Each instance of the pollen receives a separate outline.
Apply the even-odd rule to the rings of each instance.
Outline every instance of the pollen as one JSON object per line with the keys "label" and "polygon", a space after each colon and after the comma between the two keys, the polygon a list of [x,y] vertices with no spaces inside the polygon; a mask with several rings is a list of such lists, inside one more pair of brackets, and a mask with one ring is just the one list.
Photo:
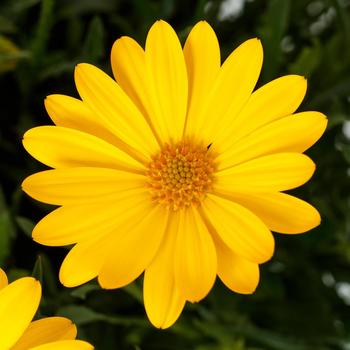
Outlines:
{"label": "pollen", "polygon": [[148,164],[148,170],[149,184],[153,201],[157,202],[171,209],[176,210],[190,206],[191,204],[198,206],[207,192],[211,190],[213,182],[214,162],[214,158],[209,148],[199,145],[195,145],[187,141],[182,141],[173,145],[165,144],[159,153],[152,157],[152,161]]}

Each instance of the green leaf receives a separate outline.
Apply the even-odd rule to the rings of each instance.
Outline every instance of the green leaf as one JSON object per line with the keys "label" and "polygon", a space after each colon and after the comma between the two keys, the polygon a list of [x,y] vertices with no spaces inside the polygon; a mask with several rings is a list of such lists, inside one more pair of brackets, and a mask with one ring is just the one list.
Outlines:
{"label": "green leaf", "polygon": [[286,31],[289,25],[291,2],[290,0],[269,0],[267,10],[263,17],[263,23],[258,32],[264,48],[264,55],[263,76],[265,81],[273,79],[276,76],[282,62],[282,57],[281,42]]}
{"label": "green leaf", "polygon": [[343,155],[347,162],[350,164],[350,145],[343,145],[342,150]]}
{"label": "green leaf", "polygon": [[25,269],[16,268],[12,268],[6,271],[9,282],[12,282],[20,278],[28,276],[30,273],[29,271]]}
{"label": "green leaf", "polygon": [[88,324],[94,322],[101,321],[109,323],[115,325],[145,325],[147,321],[143,318],[135,318],[120,316],[121,317],[113,316],[109,316],[95,311],[90,308],[85,306],[73,305],[68,305],[58,310],[57,315],[63,316],[69,318],[75,323],[80,326]]}
{"label": "green leaf", "polygon": [[45,296],[54,297],[52,296],[57,297],[58,293],[57,282],[57,278],[56,271],[53,270],[52,266],[51,261],[46,254],[42,254],[38,255],[36,263],[34,269],[33,274],[36,273],[41,277],[42,285],[45,289],[45,292],[46,290]]}
{"label": "green leaf", "polygon": [[40,281],[43,288],[45,288],[45,296],[56,296],[58,292],[56,282],[57,284],[57,278],[52,269],[50,261],[45,254],[38,255],[31,275]]}
{"label": "green leaf", "polygon": [[321,46],[319,42],[315,41],[313,46],[309,47],[304,47],[301,51],[294,63],[289,66],[289,71],[293,74],[299,74],[304,76],[310,79],[311,76],[319,65],[322,54]]}
{"label": "green leaf", "polygon": [[10,212],[7,207],[2,189],[0,186],[0,266],[3,266],[7,258],[9,257],[11,249],[11,241],[15,234],[15,229]]}
{"label": "green leaf", "polygon": [[38,280],[39,280],[42,285],[43,283],[43,266],[42,259],[40,255],[38,255],[32,272],[32,276]]}
{"label": "green leaf", "polygon": [[94,284],[87,284],[73,290],[71,293],[72,296],[83,300],[86,300],[88,294],[93,291],[100,290],[100,288],[98,285]]}
{"label": "green leaf", "polygon": [[32,56],[32,61],[35,68],[40,66],[44,57],[52,26],[53,22],[54,14],[54,0],[42,0],[41,10],[38,23],[34,37],[31,46]]}
{"label": "green leaf", "polygon": [[64,6],[60,6],[58,16],[65,18],[69,18],[73,16],[80,16],[84,15],[89,14],[103,13],[112,14],[116,13],[117,9],[117,3],[119,2],[108,0],[83,0],[85,1],[77,0],[71,0],[66,2]]}
{"label": "green leaf", "polygon": [[12,223],[11,218],[8,211],[3,211],[0,215],[0,265],[4,265],[5,261],[9,257],[11,249],[11,237],[14,229]]}
{"label": "green leaf", "polygon": [[0,16],[0,33],[14,33],[17,29],[14,23],[14,22],[7,18],[1,15]]}
{"label": "green leaf", "polygon": [[17,224],[24,233],[30,238],[32,237],[32,232],[35,225],[33,221],[28,218],[21,216],[17,216],[15,219],[15,220]]}
{"label": "green leaf", "polygon": [[9,10],[10,11],[16,14],[21,13],[30,8],[40,3],[40,0],[22,0],[18,1],[11,1],[10,7]]}
{"label": "green leaf", "polygon": [[174,11],[175,5],[175,1],[173,0],[163,0],[161,8],[162,18],[169,18]]}
{"label": "green leaf", "polygon": [[92,63],[96,62],[105,55],[105,51],[104,40],[105,35],[103,23],[99,16],[95,16],[90,22],[85,40],[83,47],[82,54],[84,57],[84,59],[89,61]]}
{"label": "green leaf", "polygon": [[0,73],[13,70],[16,68],[17,64],[20,59],[27,58],[29,57],[29,53],[25,51],[20,50],[11,40],[5,37],[0,35]]}
{"label": "green leaf", "polygon": [[78,325],[82,325],[91,323],[92,322],[100,321],[104,321],[106,317],[102,314],[96,312],[89,308],[85,306],[71,305],[63,307],[59,310],[58,314],[61,316],[67,317],[72,320]]}
{"label": "green leaf", "polygon": [[142,288],[135,282],[133,283],[128,285],[123,288],[123,290],[134,298],[140,303],[143,304],[143,293]]}

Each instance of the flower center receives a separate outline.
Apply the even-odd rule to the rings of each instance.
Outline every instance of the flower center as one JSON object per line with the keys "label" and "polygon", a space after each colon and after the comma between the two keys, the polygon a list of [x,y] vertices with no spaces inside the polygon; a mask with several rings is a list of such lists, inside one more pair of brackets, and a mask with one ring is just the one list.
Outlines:
{"label": "flower center", "polygon": [[199,205],[206,193],[212,188],[214,165],[213,160],[213,156],[208,147],[199,146],[187,141],[182,141],[174,145],[165,144],[159,153],[153,157],[148,166],[149,185],[151,189],[152,199],[157,202],[171,209],[176,210],[192,205]]}

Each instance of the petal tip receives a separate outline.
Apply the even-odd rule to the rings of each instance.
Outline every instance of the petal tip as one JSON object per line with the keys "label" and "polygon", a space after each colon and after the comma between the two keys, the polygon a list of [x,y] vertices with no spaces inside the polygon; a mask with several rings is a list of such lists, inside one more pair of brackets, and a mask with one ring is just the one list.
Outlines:
{"label": "petal tip", "polygon": [[300,84],[300,83],[303,84],[307,84],[307,78],[305,76],[296,74],[288,74],[290,75],[286,75],[283,77],[290,78],[294,79],[294,82]]}
{"label": "petal tip", "polygon": [[27,179],[26,177],[22,182],[20,186],[21,186],[22,191],[26,192],[25,187],[26,187]]}
{"label": "petal tip", "polygon": [[169,321],[165,319],[165,320],[158,321],[152,320],[149,317],[149,319],[153,326],[159,330],[163,330],[167,329],[173,325],[176,321],[177,319],[174,320],[170,322]]}
{"label": "petal tip", "polygon": [[244,48],[246,49],[255,51],[255,54],[258,54],[262,59],[263,53],[263,48],[262,41],[257,37],[246,40],[237,48]]}
{"label": "petal tip", "polygon": [[111,50],[112,52],[116,50],[124,41],[129,39],[129,37],[124,35],[120,37],[115,40],[112,46],[112,50]]}
{"label": "petal tip", "polygon": [[314,161],[310,159],[310,163],[311,171],[312,175],[311,176],[313,175],[316,170],[316,163]]}
{"label": "petal tip", "polygon": [[37,290],[39,291],[40,290],[41,292],[41,284],[39,280],[34,277],[30,276],[26,277],[24,277],[16,281],[18,281],[23,280],[21,281],[27,285],[27,286]]}
{"label": "petal tip", "polygon": [[105,280],[102,277],[101,279],[101,275],[98,275],[97,278],[98,283],[101,288],[105,290],[110,290],[117,289],[117,287],[113,287],[113,286],[107,284]]}
{"label": "petal tip", "polygon": [[313,211],[313,217],[311,221],[312,221],[309,228],[306,231],[300,232],[303,233],[314,229],[320,225],[322,221],[322,218],[318,210],[314,207],[310,205],[314,210]]}
{"label": "petal tip", "polygon": [[263,255],[261,257],[260,261],[257,261],[258,264],[263,264],[269,261],[273,258],[275,250],[275,240],[271,232],[271,240],[268,244],[269,246],[265,251]]}
{"label": "petal tip", "polygon": [[304,85],[304,91],[305,89],[304,94],[305,95],[307,90],[308,82],[307,78],[304,76],[300,76],[302,84]]}
{"label": "petal tip", "polygon": [[252,38],[247,40],[250,41],[252,43],[256,44],[260,46],[262,46],[262,42],[260,38],[256,37]]}
{"label": "petal tip", "polygon": [[194,25],[190,31],[190,33],[194,33],[198,31],[199,31],[198,35],[202,36],[203,35],[208,35],[208,31],[209,32],[215,33],[213,34],[216,35],[214,30],[210,24],[205,20],[200,20]]}
{"label": "petal tip", "polygon": [[[172,31],[174,30],[170,24],[164,20],[162,19],[157,19],[150,28],[149,31],[149,33],[151,33],[155,30],[160,30],[166,28],[171,29]],[[147,43],[147,38],[146,41]]]}
{"label": "petal tip", "polygon": [[258,286],[258,285],[253,288],[249,290],[248,290],[244,293],[243,294],[247,295],[251,295],[255,293]]}
{"label": "petal tip", "polygon": [[75,75],[78,74],[82,73],[83,69],[84,71],[92,66],[91,64],[85,63],[79,63],[75,65],[74,72]]}
{"label": "petal tip", "polygon": [[33,230],[32,232],[32,236],[31,237],[34,242],[41,244],[43,244],[41,239],[40,238],[40,233],[39,235],[37,228],[36,230],[37,225],[36,225]]}
{"label": "petal tip", "polygon": [[59,101],[57,101],[60,96],[63,96],[59,94],[49,94],[51,95],[47,95],[44,99],[44,104],[47,109],[48,104],[49,105],[55,104],[56,101],[56,103]]}
{"label": "petal tip", "polygon": [[27,195],[31,197],[33,197],[30,194],[30,176],[29,176],[23,180],[20,186],[21,186],[21,190]]}
{"label": "petal tip", "polygon": [[61,268],[59,272],[59,280],[62,285],[67,288],[72,288],[78,286],[78,285],[69,280],[69,276],[68,279],[66,275],[62,270],[62,265]]}
{"label": "petal tip", "polygon": [[77,64],[76,64],[74,68],[74,74],[77,74],[80,68],[81,64],[81,63]]}
{"label": "petal tip", "polygon": [[23,141],[27,138],[29,138],[27,137],[31,134],[31,130],[33,129],[30,129],[28,130],[24,133],[22,137],[22,141]]}
{"label": "petal tip", "polygon": [[201,20],[197,22],[194,27],[198,26],[202,26],[209,27],[211,28],[210,24],[205,20]]}
{"label": "petal tip", "polygon": [[320,119],[321,120],[325,123],[325,127],[327,127],[328,123],[328,117],[324,114],[321,112],[316,111],[315,113],[317,113],[317,114]]}

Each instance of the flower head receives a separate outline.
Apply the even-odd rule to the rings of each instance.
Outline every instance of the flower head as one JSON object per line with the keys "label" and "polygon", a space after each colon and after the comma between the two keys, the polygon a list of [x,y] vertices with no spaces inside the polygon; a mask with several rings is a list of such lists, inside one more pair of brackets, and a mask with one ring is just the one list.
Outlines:
{"label": "flower head", "polygon": [[0,319],[1,335],[0,350],[58,350],[62,349],[71,350],[90,350],[94,348],[91,345],[82,341],[75,340],[77,332],[75,325],[70,320],[60,317],[51,317],[38,320],[31,322],[36,312],[40,302],[41,296],[41,286],[39,282],[33,278],[29,277],[21,278],[12,283],[8,284],[7,277],[4,271],[0,268]]}
{"label": "flower head", "polygon": [[144,50],[130,37],[118,38],[112,49],[111,58],[114,80],[97,68],[88,64],[79,64],[75,71],[75,81],[81,100],[61,95],[51,95],[44,101],[47,111],[56,126],[43,126],[29,130],[24,136],[23,145],[32,156],[54,169],[32,175],[23,182],[23,190],[38,200],[60,206],[38,223],[33,232],[34,240],[52,246],[75,244],[63,262],[60,272],[60,281],[67,287],[77,286],[96,277],[103,288],[119,288],[131,283],[144,272],[144,301],[147,314],[154,326],[166,328],[175,322],[187,301],[196,302],[205,297],[213,286],[217,275],[233,291],[245,294],[253,293],[259,281],[259,265],[270,259],[274,250],[274,241],[271,231],[292,234],[304,232],[318,225],[321,220],[317,210],[307,203],[282,192],[302,185],[311,178],[316,166],[303,152],[315,143],[325,130],[327,122],[325,116],[317,112],[294,113],[302,101],[306,91],[306,81],[302,76],[290,75],[276,79],[253,92],[261,70],[263,55],[261,43],[256,39],[247,40],[231,53],[222,65],[216,35],[208,23],[201,21],[191,30],[183,49],[174,30],[165,21],[157,21],[149,31]]}

